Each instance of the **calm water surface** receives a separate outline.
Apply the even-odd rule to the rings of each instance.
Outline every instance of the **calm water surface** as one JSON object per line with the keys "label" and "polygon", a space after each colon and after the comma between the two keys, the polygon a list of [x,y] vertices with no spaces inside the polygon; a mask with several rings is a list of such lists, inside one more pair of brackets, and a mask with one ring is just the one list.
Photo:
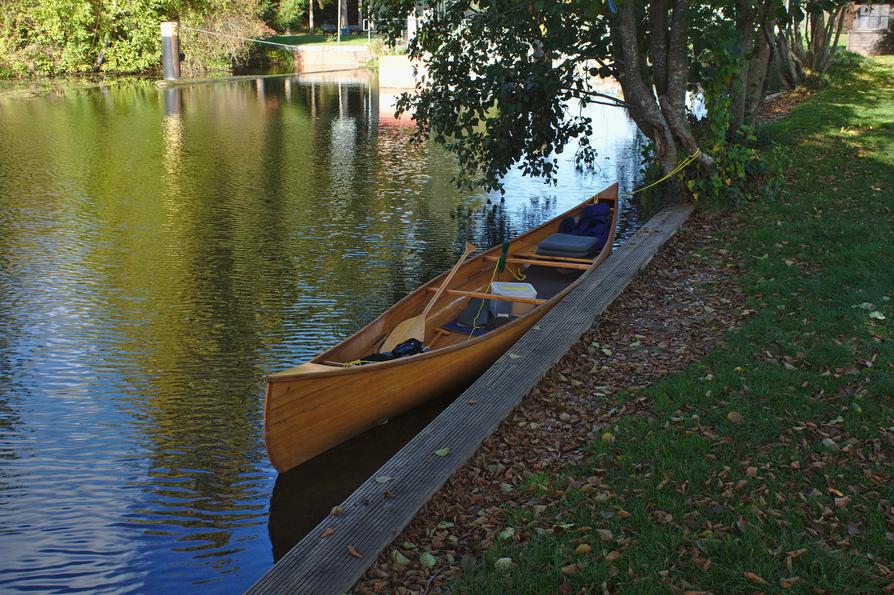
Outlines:
{"label": "calm water surface", "polygon": [[[510,174],[504,206],[497,195],[459,192],[450,182],[453,161],[437,146],[408,147],[407,130],[391,117],[391,97],[361,72],[338,76],[258,78],[162,90],[149,83],[59,89],[43,97],[0,97],[0,591],[240,591],[257,579],[275,560],[445,404],[435,403],[378,428],[277,479],[266,458],[262,438],[263,375],[305,359],[352,333],[410,290],[453,264],[467,237],[483,248],[524,231],[619,179],[624,190],[633,187],[642,143],[623,111],[593,107],[601,154],[597,171],[585,174],[563,166],[557,187]],[[635,209],[624,210],[625,230],[637,226]]]}

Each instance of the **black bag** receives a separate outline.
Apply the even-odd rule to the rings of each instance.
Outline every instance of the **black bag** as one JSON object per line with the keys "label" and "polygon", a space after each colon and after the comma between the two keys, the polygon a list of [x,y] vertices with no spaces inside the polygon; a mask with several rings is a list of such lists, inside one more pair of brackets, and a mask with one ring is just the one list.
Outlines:
{"label": "black bag", "polygon": [[376,353],[360,358],[361,365],[369,363],[374,363],[393,360],[414,355],[425,352],[430,350],[422,342],[414,338],[412,338],[399,344],[390,352]]}

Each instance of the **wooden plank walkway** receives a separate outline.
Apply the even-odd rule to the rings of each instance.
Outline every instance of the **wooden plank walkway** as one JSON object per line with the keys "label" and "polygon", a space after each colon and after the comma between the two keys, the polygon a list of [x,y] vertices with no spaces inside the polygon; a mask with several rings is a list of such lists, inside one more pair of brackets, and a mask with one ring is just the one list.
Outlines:
{"label": "wooden plank walkway", "polygon": [[[342,513],[325,519],[249,589],[247,593],[345,593],[413,518],[417,512],[432,496],[475,452],[480,445],[521,400],[579,339],[591,326],[595,318],[609,306],[691,214],[692,205],[677,205],[661,211],[595,270],[585,273],[586,279],[558,304],[469,388],[361,486],[341,505]],[[450,453],[442,458],[433,453],[446,447]],[[363,555],[359,559],[349,553],[350,545]],[[327,537],[320,537],[327,527],[335,531]],[[393,478],[385,483],[376,482],[376,477]]]}

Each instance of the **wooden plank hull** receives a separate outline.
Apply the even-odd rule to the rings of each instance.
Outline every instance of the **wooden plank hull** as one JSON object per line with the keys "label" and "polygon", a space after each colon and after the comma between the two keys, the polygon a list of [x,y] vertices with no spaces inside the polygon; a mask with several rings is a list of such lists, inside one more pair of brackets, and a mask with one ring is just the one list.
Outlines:
{"label": "wooden plank hull", "polygon": [[313,374],[286,382],[269,383],[264,418],[271,421],[265,428],[267,450],[271,461],[279,471],[285,471],[395,415],[402,413],[431,398],[464,388],[489,367],[547,312],[548,308],[541,308],[509,331],[463,349],[441,353],[436,351],[400,360],[400,366],[347,368],[344,374],[322,377]]}
{"label": "wooden plank hull", "polygon": [[[516,320],[476,338],[453,337],[453,344],[435,347],[427,353],[391,361],[361,366],[343,367],[329,363],[348,361],[374,351],[396,323],[420,312],[431,296],[443,275],[418,288],[353,336],[308,362],[281,373],[269,376],[265,404],[265,440],[269,458],[278,471],[286,471],[384,420],[406,411],[431,398],[464,388],[488,368],[526,332],[540,320],[578,281],[571,281],[565,289]],[[500,249],[496,247],[466,262],[450,286],[458,290],[480,290],[493,274],[493,259]],[[538,242],[556,230],[560,219],[588,203],[584,204],[515,239],[509,254],[532,250]],[[456,316],[469,297],[445,293],[431,317],[433,329]],[[612,231],[605,248],[593,261],[593,269],[610,254],[617,214],[617,184],[597,195],[598,199],[613,201]],[[433,334],[424,341],[434,345],[440,338]]]}

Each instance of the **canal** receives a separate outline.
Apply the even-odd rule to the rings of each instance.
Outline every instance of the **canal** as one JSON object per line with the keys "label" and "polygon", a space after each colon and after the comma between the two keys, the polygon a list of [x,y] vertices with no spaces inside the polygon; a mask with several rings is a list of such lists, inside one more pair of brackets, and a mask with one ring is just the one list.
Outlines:
{"label": "canal", "polygon": [[[382,425],[278,478],[265,456],[262,433],[263,375],[298,363],[354,332],[412,289],[455,263],[466,237],[483,248],[533,227],[617,180],[624,192],[638,180],[643,140],[623,111],[605,106],[587,107],[597,132],[598,166],[592,171],[576,171],[565,151],[556,186],[509,173],[505,195],[458,191],[450,180],[455,171],[451,158],[436,144],[408,145],[411,128],[392,114],[393,92],[378,89],[374,76],[364,72],[248,78],[162,89],[144,80],[101,85],[54,85],[35,95],[0,90],[0,560],[0,591],[242,591],[445,405],[444,399]],[[622,240],[640,223],[635,206],[623,203]]]}

